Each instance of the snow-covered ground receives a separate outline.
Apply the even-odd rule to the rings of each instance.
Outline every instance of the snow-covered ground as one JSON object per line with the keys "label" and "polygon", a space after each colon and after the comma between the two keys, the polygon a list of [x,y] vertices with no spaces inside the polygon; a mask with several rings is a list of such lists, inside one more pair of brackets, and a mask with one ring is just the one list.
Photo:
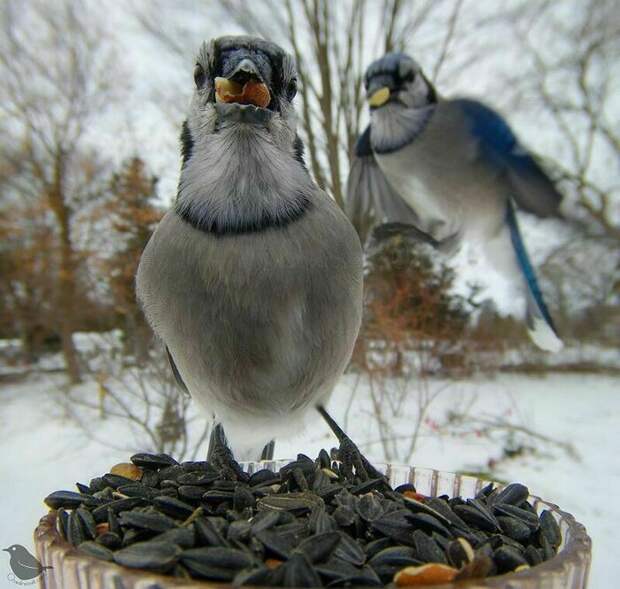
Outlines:
{"label": "snow-covered ground", "polygon": [[[616,489],[620,488],[620,385],[620,379],[602,375],[578,375],[563,373],[537,378],[504,374],[492,379],[452,382],[429,409],[412,462],[419,466],[428,466],[445,470],[487,471],[490,462],[498,460],[494,475],[504,480],[518,480],[528,485],[532,492],[558,504],[585,524],[595,544],[590,589],[601,589],[613,586],[613,579],[620,578],[620,543],[617,532],[620,510]],[[0,414],[0,479],[4,485],[0,548],[16,543],[32,546],[32,531],[45,509],[42,500],[49,492],[62,488],[71,489],[76,481],[83,481],[107,471],[110,466],[126,459],[132,451],[148,449],[112,420],[92,420],[91,428],[117,446],[127,445],[127,451],[108,448],[85,438],[83,432],[63,416],[60,386],[62,375],[47,375],[0,387],[3,408]],[[347,375],[335,392],[331,405],[334,416],[344,423],[355,440],[363,445],[370,458],[382,461],[384,456],[367,389],[360,385],[347,413],[355,376]],[[516,432],[516,442],[537,446],[537,450],[509,460],[501,459],[501,446],[507,443],[505,430],[488,435],[481,424],[468,431],[462,428],[445,430],[446,411],[465,408],[484,422],[510,423],[542,434],[553,441],[548,443]],[[290,457],[301,451],[313,456],[321,448],[334,446],[334,438],[319,420],[309,425],[304,434],[293,440],[279,441],[276,452],[278,457]],[[390,435],[407,438],[413,430],[417,395],[412,394],[398,411]],[[577,459],[555,444],[554,440],[572,443],[579,454]],[[11,586],[7,580],[8,566],[0,558],[0,587]],[[430,381],[430,391],[437,390],[446,382]],[[395,450],[403,452],[403,444]]]}

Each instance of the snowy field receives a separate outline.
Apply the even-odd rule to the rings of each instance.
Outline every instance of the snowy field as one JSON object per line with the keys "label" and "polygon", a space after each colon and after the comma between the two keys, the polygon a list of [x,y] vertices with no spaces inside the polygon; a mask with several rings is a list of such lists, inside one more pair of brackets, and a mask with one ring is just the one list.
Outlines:
{"label": "snowy field", "polygon": [[[620,378],[597,375],[579,375],[563,373],[540,377],[502,374],[494,379],[472,379],[450,383],[429,381],[429,391],[445,388],[431,407],[422,425],[412,463],[444,470],[487,471],[505,481],[516,480],[527,484],[532,492],[558,504],[586,525],[595,545],[590,589],[601,589],[614,586],[612,579],[620,578],[620,543],[617,532],[620,514],[617,490],[620,486]],[[87,482],[92,477],[106,472],[111,465],[126,460],[131,452],[150,449],[112,420],[93,419],[90,425],[100,438],[109,440],[118,449],[113,449],[87,439],[79,428],[63,415],[60,387],[61,375],[41,375],[25,381],[1,386],[2,410],[0,414],[0,478],[4,483],[2,523],[0,530],[1,548],[17,542],[32,547],[32,531],[45,509],[41,499],[56,489],[71,489],[76,481]],[[367,388],[358,385],[352,404],[350,399],[356,377],[348,374],[335,392],[331,405],[332,412],[373,460],[383,461],[385,457]],[[309,424],[304,434],[293,440],[279,441],[276,450],[277,457],[290,457],[301,451],[314,457],[320,448],[334,446],[334,438],[319,420]],[[398,409],[392,433],[404,443],[391,448],[396,452],[403,452],[412,430],[416,412],[416,395],[410,395],[405,404]],[[472,428],[446,427],[447,412],[465,408],[483,424]],[[512,458],[502,457],[502,448],[509,444],[531,448]],[[483,428],[487,423],[515,425],[514,431],[495,429],[489,433]],[[12,586],[7,579],[8,561],[0,566],[0,587]],[[571,443],[578,454],[574,454],[555,442]]]}

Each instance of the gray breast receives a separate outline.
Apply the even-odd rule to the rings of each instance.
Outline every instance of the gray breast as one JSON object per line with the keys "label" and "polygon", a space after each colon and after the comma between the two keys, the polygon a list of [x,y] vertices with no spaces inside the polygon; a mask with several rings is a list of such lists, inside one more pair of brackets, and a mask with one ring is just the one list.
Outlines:
{"label": "gray breast", "polygon": [[360,323],[362,294],[362,258],[359,240],[345,217],[330,199],[322,194],[302,218],[286,226],[255,233],[219,237],[196,230],[172,212],[167,214],[145,251],[138,275],[138,294],[153,328],[168,346],[191,393],[206,405],[225,406],[237,411],[257,414],[286,413],[301,407],[328,393],[348,362]]}

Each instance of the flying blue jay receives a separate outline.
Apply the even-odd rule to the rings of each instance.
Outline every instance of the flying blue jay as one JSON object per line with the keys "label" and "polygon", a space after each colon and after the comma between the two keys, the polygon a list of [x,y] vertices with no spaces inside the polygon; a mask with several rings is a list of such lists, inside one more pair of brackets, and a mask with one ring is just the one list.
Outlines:
{"label": "flying blue jay", "polygon": [[482,103],[466,99],[442,99],[414,60],[403,53],[390,53],[369,65],[364,80],[372,121],[358,140],[347,188],[347,213],[361,233],[369,228],[361,226],[373,215],[376,222],[385,222],[375,231],[379,236],[403,231],[421,239],[448,254],[455,253],[463,241],[480,243],[493,267],[506,278],[525,296],[527,328],[532,339],[543,350],[558,351],[562,346],[543,298],[515,217],[515,204],[528,212],[544,217],[557,214],[561,198],[551,181],[532,156],[519,142],[504,119]]}
{"label": "flying blue jay", "polygon": [[[182,166],[176,203],[161,221],[143,253],[137,273],[137,296],[151,325],[166,346],[175,379],[217,422],[209,456],[241,476],[226,445],[223,428],[237,457],[257,460],[264,445],[278,435],[295,435],[306,412],[325,403],[349,361],[361,322],[363,258],[359,236],[342,210],[313,181],[304,164],[303,145],[296,132],[296,117],[293,101],[296,91],[296,72],[293,58],[276,45],[256,37],[221,37],[201,46],[194,71],[195,91],[182,133]],[[354,460],[360,462],[359,452],[353,447]],[[273,445],[264,458],[273,453]]]}

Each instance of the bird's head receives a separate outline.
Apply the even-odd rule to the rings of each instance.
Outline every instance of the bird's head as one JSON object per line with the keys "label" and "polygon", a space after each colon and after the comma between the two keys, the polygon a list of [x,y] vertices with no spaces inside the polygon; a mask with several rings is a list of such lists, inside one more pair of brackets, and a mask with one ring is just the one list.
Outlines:
{"label": "bird's head", "polygon": [[15,553],[23,549],[23,547],[19,545],[13,545],[1,550],[11,553]]}
{"label": "bird's head", "polygon": [[296,120],[292,101],[297,91],[297,75],[293,58],[277,45],[259,38],[246,36],[225,36],[203,43],[198,53],[194,70],[195,90],[189,120],[199,124],[203,131],[216,133],[219,129],[237,125],[255,125],[267,128],[274,134],[281,132],[295,132]]}
{"label": "bird's head", "polygon": [[375,61],[367,68],[364,78],[364,83],[368,101],[371,111],[376,111],[388,105],[398,108],[416,109],[425,107],[436,102],[437,98],[434,88],[425,76],[417,62],[407,55],[402,53],[389,53]]}
{"label": "bird's head", "polygon": [[387,153],[399,150],[415,139],[428,122],[437,102],[437,95],[432,85],[424,75],[419,65],[410,57],[402,53],[389,53],[371,64],[366,71],[364,82],[371,114],[371,142],[374,150],[379,153]]}

